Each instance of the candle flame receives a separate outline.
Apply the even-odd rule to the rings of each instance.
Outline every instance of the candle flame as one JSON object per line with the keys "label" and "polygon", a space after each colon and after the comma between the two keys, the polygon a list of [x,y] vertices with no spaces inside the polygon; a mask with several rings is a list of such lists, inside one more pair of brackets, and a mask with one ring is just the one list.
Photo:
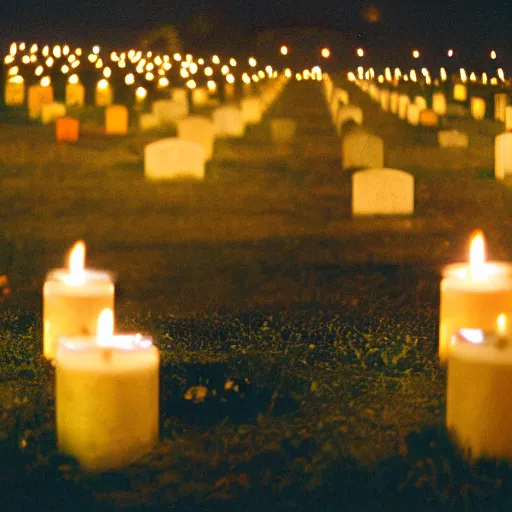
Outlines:
{"label": "candle flame", "polygon": [[85,264],[85,254],[86,250],[85,243],[80,240],[75,243],[70,252],[69,261],[69,267],[71,274],[75,275],[79,274],[84,270]]}
{"label": "candle flame", "polygon": [[485,252],[485,240],[483,232],[479,230],[474,232],[472,237],[470,246],[469,269],[471,277],[478,279],[482,279],[484,277],[485,259],[486,259]]}
{"label": "candle flame", "polygon": [[507,333],[508,327],[508,321],[507,316],[503,313],[502,313],[498,316],[497,321],[497,331],[499,335],[504,335]]}
{"label": "candle flame", "polygon": [[98,318],[97,329],[97,341],[98,345],[107,346],[112,344],[112,340],[114,329],[114,315],[112,309],[108,308],[104,308],[101,312]]}

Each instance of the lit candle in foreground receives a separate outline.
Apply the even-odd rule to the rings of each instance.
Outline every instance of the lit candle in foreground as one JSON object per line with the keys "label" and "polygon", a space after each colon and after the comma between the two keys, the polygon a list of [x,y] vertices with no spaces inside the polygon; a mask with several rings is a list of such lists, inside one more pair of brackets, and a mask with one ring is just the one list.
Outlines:
{"label": "lit candle in foreground", "polygon": [[56,421],[58,450],[75,457],[83,469],[90,471],[100,471],[120,468],[132,462],[151,450],[158,441],[159,433],[159,354],[151,339],[140,335],[113,335],[113,310],[105,309],[98,320],[98,335],[91,337],[62,338],[59,342],[56,355]]}
{"label": "lit candle in foreground", "polygon": [[477,231],[472,238],[469,264],[460,263],[449,265],[444,269],[441,285],[439,343],[439,358],[441,362],[447,362],[450,350],[450,340],[453,334],[461,329],[480,329],[484,331],[494,331],[496,319],[501,312],[512,316],[512,265],[504,262],[485,262],[485,243],[482,231]]}
{"label": "lit candle in foreground", "polygon": [[478,329],[462,329],[454,335],[448,365],[447,405],[446,424],[454,435],[456,441],[470,458],[475,459],[481,457],[512,459],[512,337],[507,331],[505,315],[499,315],[497,331],[488,332]]}
{"label": "lit candle in foreground", "polygon": [[55,269],[49,272],[43,288],[43,323],[44,329],[43,338],[44,354],[46,358],[53,359],[55,355],[57,340],[62,336],[92,335],[96,332],[97,320],[100,313],[104,308],[114,308],[114,286],[112,276],[109,272],[87,269],[85,267],[85,244],[81,240],[72,247],[69,259],[69,269]]}

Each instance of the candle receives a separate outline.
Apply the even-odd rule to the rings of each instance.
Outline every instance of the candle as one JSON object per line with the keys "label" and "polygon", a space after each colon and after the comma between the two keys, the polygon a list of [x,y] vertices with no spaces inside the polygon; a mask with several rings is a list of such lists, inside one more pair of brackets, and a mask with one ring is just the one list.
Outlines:
{"label": "candle", "polygon": [[449,357],[448,370],[447,403],[446,425],[453,433],[457,442],[472,459],[484,456],[494,458],[512,458],[512,371],[512,336],[506,333],[503,325],[495,332],[488,332],[478,329],[463,329],[454,335]]}
{"label": "candle", "polygon": [[512,265],[504,262],[485,262],[485,241],[482,233],[478,230],[473,237],[471,243],[469,264],[456,264],[448,265],[444,270],[441,285],[439,343],[439,357],[441,362],[447,362],[450,349],[450,337],[461,328],[471,328],[489,331],[494,329],[496,318],[503,312],[508,315],[512,315]]}
{"label": "candle", "polygon": [[54,359],[57,341],[61,336],[93,335],[96,331],[96,325],[98,316],[103,308],[114,308],[114,286],[112,276],[109,272],[85,269],[85,244],[81,241],[76,243],[71,251],[68,269],[55,269],[49,272],[43,288],[43,323],[44,327],[43,340],[44,354],[47,359]]}
{"label": "candle", "polygon": [[86,471],[99,471],[120,468],[132,462],[149,451],[158,442],[159,430],[159,353],[149,337],[138,335],[113,335],[113,310],[107,309],[101,313],[98,323],[98,334],[93,337],[62,338],[59,342],[56,355],[56,417],[57,439],[59,451],[75,457]]}

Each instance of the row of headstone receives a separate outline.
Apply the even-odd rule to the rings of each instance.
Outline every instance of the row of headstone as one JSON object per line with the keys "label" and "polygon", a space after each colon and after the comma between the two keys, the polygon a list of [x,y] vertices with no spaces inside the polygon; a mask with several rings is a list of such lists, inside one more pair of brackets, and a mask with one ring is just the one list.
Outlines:
{"label": "row of headstone", "polygon": [[144,156],[144,173],[146,178],[154,180],[173,179],[183,177],[204,179],[206,162],[213,157],[215,139],[226,137],[238,138],[244,136],[246,125],[259,123],[264,113],[273,103],[285,85],[285,81],[281,78],[273,82],[263,89],[259,97],[255,96],[241,99],[240,107],[233,105],[227,105],[214,109],[211,119],[205,116],[186,116],[184,107],[185,103],[184,97],[179,94],[170,100],[162,100],[153,104],[152,118],[140,116],[144,123],[154,123],[154,127],[164,124],[175,124],[177,128],[177,137],[165,138],[149,144],[145,147]]}

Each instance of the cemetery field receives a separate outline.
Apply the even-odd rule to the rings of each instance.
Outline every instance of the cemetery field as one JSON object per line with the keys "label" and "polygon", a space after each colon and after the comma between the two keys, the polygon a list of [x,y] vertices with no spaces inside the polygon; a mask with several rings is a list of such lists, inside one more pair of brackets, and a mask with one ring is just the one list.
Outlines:
{"label": "cemetery field", "polygon": [[[444,429],[446,371],[437,364],[440,271],[446,263],[467,260],[467,241],[473,228],[484,229],[491,259],[510,260],[512,253],[512,189],[493,178],[493,138],[500,128],[490,121],[480,125],[467,119],[446,121],[464,127],[470,138],[469,149],[438,149],[434,131],[410,126],[383,112],[353,85],[344,85],[365,116],[364,127],[384,139],[386,166],[411,172],[415,178],[415,214],[406,218],[351,218],[351,174],[341,172],[341,143],[332,126],[318,82],[290,82],[260,125],[250,127],[241,140],[218,140],[204,181],[147,182],[142,174],[144,145],[174,132],[131,133],[126,137],[105,138],[100,131],[101,112],[82,112],[82,136],[77,145],[55,144],[53,128],[24,123],[16,113],[3,114],[0,124],[0,275],[8,276],[0,309],[0,496],[7,510],[243,510],[435,510],[500,510],[512,500],[511,470],[504,462],[484,461],[472,466],[463,460]],[[47,270],[63,265],[68,248],[79,238],[86,240],[88,266],[113,270],[117,276],[116,301],[117,330],[150,333],[161,352],[160,445],[126,470],[99,475],[81,473],[74,461],[56,453],[53,398],[54,370],[42,357],[41,290]],[[297,122],[298,134],[292,145],[274,145],[267,132],[271,117],[289,116]]]}

